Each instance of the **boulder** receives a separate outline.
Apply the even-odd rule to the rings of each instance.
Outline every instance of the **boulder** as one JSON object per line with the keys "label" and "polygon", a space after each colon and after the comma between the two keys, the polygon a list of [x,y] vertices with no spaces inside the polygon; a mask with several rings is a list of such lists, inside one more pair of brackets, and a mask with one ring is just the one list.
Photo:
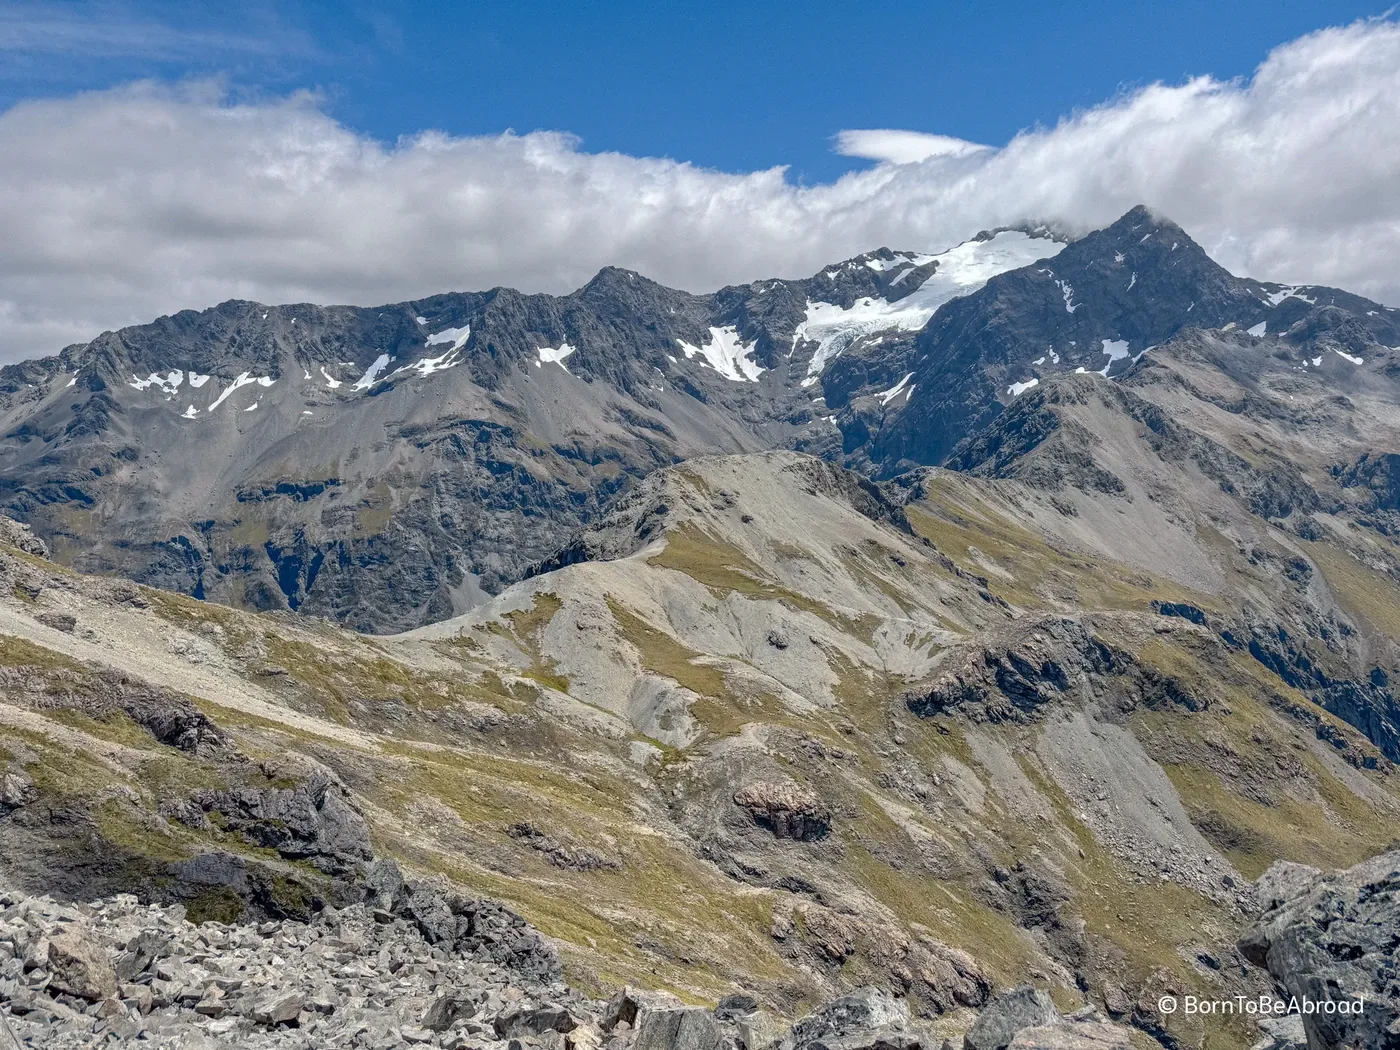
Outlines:
{"label": "boulder", "polygon": [[77,930],[62,930],[49,936],[47,965],[51,976],[50,988],[93,1002],[114,998],[117,992],[117,980],[112,961],[103,947]]}
{"label": "boulder", "polygon": [[721,1029],[710,1011],[700,1007],[672,1007],[659,1009],[644,1009],[641,1013],[632,1050],[725,1050],[725,1041]]}
{"label": "boulder", "polygon": [[1060,1020],[1059,1013],[1050,997],[1046,993],[1027,984],[1019,986],[994,997],[980,1013],[976,1021],[964,1037],[964,1050],[1006,1050],[1018,1033],[1025,1029],[1055,1025]]}
{"label": "boulder", "polygon": [[1394,979],[1397,941],[1400,937],[1400,851],[1382,854],[1347,870],[1326,874],[1294,864],[1275,863],[1257,880],[1256,897],[1265,906],[1255,925],[1241,937],[1238,947],[1246,959],[1268,971],[1283,999],[1298,999],[1308,1046],[1315,1050],[1393,1046],[1400,1023],[1400,992]]}
{"label": "boulder", "polygon": [[547,1032],[569,1033],[578,1026],[578,1022],[565,1007],[554,1004],[518,1006],[503,1013],[496,1018],[493,1024],[498,1038],[505,1039],[540,1036]]}
{"label": "boulder", "polygon": [[382,858],[374,861],[366,868],[363,884],[366,894],[366,902],[370,907],[392,912],[402,905],[407,894],[406,883],[398,866],[392,859]]}
{"label": "boulder", "polygon": [[0,1013],[0,1050],[24,1050],[8,1024],[3,1013]]}
{"label": "boulder", "polygon": [[643,1013],[648,1010],[660,1010],[679,1007],[684,1004],[675,996],[662,992],[647,992],[628,986],[615,992],[603,1009],[600,1025],[605,1032],[610,1032],[620,1023],[636,1028]]}
{"label": "boulder", "polygon": [[795,1048],[819,1042],[828,1044],[834,1039],[879,1030],[903,1031],[907,1026],[910,1014],[906,1003],[895,999],[882,989],[866,986],[823,1005],[793,1024],[790,1040]]}
{"label": "boulder", "polygon": [[305,999],[303,995],[294,992],[266,996],[255,1004],[252,1011],[253,1019],[259,1023],[270,1026],[288,1025],[297,1020],[305,1005]]}
{"label": "boulder", "polygon": [[1258,1022],[1263,1038],[1250,1050],[1308,1050],[1307,1038],[1300,1014],[1292,1014],[1281,1017],[1265,1019]]}
{"label": "boulder", "polygon": [[33,533],[30,526],[5,516],[0,516],[0,542],[32,555],[47,559],[50,555],[47,545],[43,539]]}
{"label": "boulder", "polygon": [[785,1034],[785,1028],[775,1016],[764,1010],[756,1010],[724,1023],[738,1050],[765,1050],[778,1044]]}
{"label": "boulder", "polygon": [[477,1011],[477,1004],[471,999],[452,994],[444,994],[435,999],[424,1016],[422,1023],[423,1028],[436,1032],[446,1031],[459,1020],[473,1018]]}
{"label": "boulder", "polygon": [[72,614],[59,611],[44,611],[35,615],[36,621],[46,626],[64,633],[71,633],[77,628],[77,618]]}
{"label": "boulder", "polygon": [[716,1019],[722,1021],[733,1020],[745,1015],[753,1013],[759,1009],[759,1003],[755,997],[745,994],[732,994],[721,998],[714,1011]]}
{"label": "boulder", "polygon": [[1092,1013],[1085,1016],[1065,1018],[1054,1024],[1022,1028],[1008,1044],[1008,1050],[1133,1050],[1130,1029],[1111,1023]]}
{"label": "boulder", "polygon": [[37,791],[32,781],[23,770],[7,772],[0,776],[0,815],[30,804],[37,796]]}
{"label": "boulder", "polygon": [[116,959],[114,967],[118,981],[129,982],[147,971],[151,966],[165,951],[171,939],[170,935],[151,930],[145,930],[127,942],[125,949]]}

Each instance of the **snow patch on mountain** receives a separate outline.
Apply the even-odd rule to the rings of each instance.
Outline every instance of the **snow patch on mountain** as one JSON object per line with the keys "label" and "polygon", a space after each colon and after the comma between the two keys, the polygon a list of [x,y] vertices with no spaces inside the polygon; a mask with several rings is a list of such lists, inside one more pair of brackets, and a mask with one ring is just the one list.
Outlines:
{"label": "snow patch on mountain", "polygon": [[1111,368],[1117,360],[1130,356],[1128,340],[1115,340],[1101,339],[1103,351],[1110,359],[1100,373],[1107,377]]}
{"label": "snow patch on mountain", "polygon": [[537,348],[538,359],[535,367],[541,367],[547,363],[556,363],[566,371],[568,370],[565,360],[577,350],[564,340],[557,349],[547,347]]}
{"label": "snow patch on mountain", "polygon": [[994,276],[1056,255],[1065,245],[1042,237],[1033,237],[1021,231],[1004,231],[985,240],[970,240],[936,256],[911,256],[922,264],[936,262],[936,268],[915,291],[893,302],[879,297],[863,297],[848,308],[822,301],[807,301],[805,318],[793,332],[793,349],[806,340],[818,343],[808,367],[808,376],[819,375],[826,365],[865,336],[891,330],[916,331],[924,327],[942,305],[955,298],[975,292]]}
{"label": "snow patch on mountain", "polygon": [[757,382],[760,375],[765,369],[751,358],[756,343],[744,344],[734,326],[710,327],[710,341],[700,348],[679,339],[676,340],[687,359],[699,355],[712,368],[727,379],[738,382],[750,381]]}
{"label": "snow patch on mountain", "polygon": [[1010,383],[1007,393],[1014,398],[1026,391],[1039,385],[1039,377],[1033,377],[1026,381]]}
{"label": "snow patch on mountain", "polygon": [[449,328],[428,336],[426,341],[428,345],[450,344],[453,351],[459,349],[470,339],[471,325]]}
{"label": "snow patch on mountain", "polygon": [[[882,405],[888,405],[890,401],[900,394],[913,376],[913,371],[906,375],[894,386],[876,395],[880,398]],[[912,397],[913,388],[911,387],[905,398]]]}
{"label": "snow patch on mountain", "polygon": [[153,372],[145,379],[140,379],[133,374],[132,379],[127,385],[142,391],[154,386],[161,390],[169,397],[173,397],[184,380],[184,373],[179,370],[173,370],[164,375]]}
{"label": "snow patch on mountain", "polygon": [[270,377],[256,377],[245,371],[239,374],[225,390],[210,404],[208,411],[212,413],[216,408],[236,390],[246,385],[255,384],[265,387],[269,387],[277,381]]}
{"label": "snow patch on mountain", "polygon": [[1286,299],[1290,297],[1295,297],[1311,305],[1316,305],[1316,298],[1301,294],[1303,286],[1288,286],[1279,288],[1267,296],[1272,306],[1277,306]]}
{"label": "snow patch on mountain", "polygon": [[1257,337],[1261,337],[1265,335],[1267,331],[1267,321],[1262,321],[1247,329],[1247,334]]}
{"label": "snow patch on mountain", "polygon": [[934,260],[936,256],[902,252],[895,253],[892,259],[871,258],[864,261],[867,267],[878,272],[884,272],[907,266],[916,268]]}
{"label": "snow patch on mountain", "polygon": [[353,384],[352,389],[357,390],[366,390],[376,383],[380,374],[388,365],[391,357],[386,353],[381,353],[358,380]]}

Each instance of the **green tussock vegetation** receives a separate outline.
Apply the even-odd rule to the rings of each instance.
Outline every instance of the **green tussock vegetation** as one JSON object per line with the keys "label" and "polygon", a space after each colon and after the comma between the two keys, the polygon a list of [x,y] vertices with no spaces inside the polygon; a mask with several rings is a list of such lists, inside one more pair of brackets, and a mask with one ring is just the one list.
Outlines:
{"label": "green tussock vegetation", "polygon": [[533,596],[531,609],[508,612],[505,617],[515,644],[530,661],[523,673],[546,687],[562,692],[568,692],[570,683],[567,677],[558,673],[556,662],[542,656],[542,634],[562,606],[560,599],[554,593],[538,593]]}
{"label": "green tussock vegetation", "polygon": [[186,902],[186,917],[191,923],[200,924],[208,922],[231,924],[242,920],[246,909],[243,899],[226,886],[202,888],[193,898]]}
{"label": "green tussock vegetation", "polygon": [[93,819],[103,839],[122,849],[149,859],[170,862],[187,859],[196,852],[182,841],[185,836],[167,835],[144,825],[139,815],[133,812],[127,803],[113,800],[100,804],[93,812]]}
{"label": "green tussock vegetation", "polygon": [[0,635],[0,666],[15,667],[30,667],[45,671],[59,670],[82,673],[88,673],[88,668],[84,664],[61,653],[24,639],[9,635]]}
{"label": "green tussock vegetation", "polygon": [[[793,610],[810,613],[847,632],[867,637],[873,626],[862,618],[847,616],[818,601],[782,586],[738,548],[688,523],[666,532],[666,549],[648,559],[648,564],[681,572],[710,589],[717,597],[732,592],[758,599],[778,601]],[[872,618],[876,627],[879,618]]]}
{"label": "green tussock vegetation", "polygon": [[111,711],[97,718],[76,710],[64,708],[54,708],[41,711],[44,717],[95,738],[119,744],[130,748],[149,751],[162,747],[149,732],[135,722],[123,711]]}
{"label": "green tussock vegetation", "polygon": [[646,623],[611,596],[606,597],[609,610],[618,626],[620,636],[635,648],[644,669],[673,680],[683,687],[703,696],[716,697],[724,695],[726,688],[723,672],[712,666],[699,662],[701,654],[689,649],[661,630]]}
{"label": "green tussock vegetation", "polygon": [[[1139,982],[1147,980],[1154,971],[1162,967],[1175,974],[1184,986],[1204,991],[1207,987],[1181,957],[1177,946],[1192,943],[1211,943],[1231,937],[1237,920],[1223,909],[1193,891],[1167,881],[1141,882],[1100,844],[1090,829],[1078,819],[1070,800],[1031,756],[1017,755],[1021,769],[1053,807],[1061,825],[1071,833],[1077,853],[1064,859],[1075,893],[1071,907],[1084,919],[1087,931],[1116,945],[1124,953],[1128,976]],[[1026,838],[1029,829],[1010,821],[1004,827],[1008,842],[1018,845],[1025,855],[1038,843]]]}
{"label": "green tussock vegetation", "polygon": [[1287,859],[1328,869],[1349,866],[1386,849],[1400,838],[1400,822],[1392,815],[1375,810],[1345,787],[1310,754],[1301,760],[1318,800],[1300,800],[1280,791],[1268,805],[1230,790],[1218,774],[1203,766],[1185,763],[1164,766],[1198,830],[1248,878],[1257,878],[1274,860]]}
{"label": "green tussock vegetation", "polygon": [[1322,542],[1309,542],[1304,544],[1310,559],[1320,570],[1327,584],[1346,611],[1376,631],[1400,641],[1400,586],[1386,574],[1370,567],[1330,543]]}
{"label": "green tussock vegetation", "polygon": [[[1188,602],[1211,612],[1217,608],[1214,600],[1169,580],[1159,579],[1136,568],[1054,546],[1037,533],[1010,520],[970,493],[960,491],[968,482],[935,479],[924,502],[905,509],[911,525],[965,572],[988,577],[988,591],[1015,606],[1029,610],[1076,606],[1088,609],[1149,612],[1153,599]],[[979,561],[978,555],[1010,575],[1006,578],[988,571]]]}

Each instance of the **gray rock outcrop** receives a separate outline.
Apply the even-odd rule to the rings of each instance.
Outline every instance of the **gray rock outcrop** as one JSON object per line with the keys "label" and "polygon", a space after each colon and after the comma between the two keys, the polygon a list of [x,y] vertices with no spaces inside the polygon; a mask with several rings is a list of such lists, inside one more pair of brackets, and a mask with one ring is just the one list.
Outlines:
{"label": "gray rock outcrop", "polygon": [[964,1037],[964,1050],[1005,1050],[1022,1030],[1041,1028],[1056,1025],[1060,1020],[1060,1015],[1053,1002],[1046,993],[1029,985],[1022,985],[995,996],[982,1010],[973,1026]]}
{"label": "gray rock outcrop", "polygon": [[733,796],[735,804],[747,811],[755,822],[771,831],[775,837],[806,841],[823,838],[830,832],[831,822],[830,811],[815,793],[789,781],[759,781],[742,786]]}
{"label": "gray rock outcrop", "polygon": [[1282,1000],[1297,1002],[1310,1050],[1337,1050],[1354,1047],[1388,1050],[1400,1047],[1400,987],[1397,983],[1396,949],[1400,942],[1400,853],[1384,853],[1344,871],[1325,874],[1301,865],[1278,861],[1258,880],[1258,894],[1265,909],[1257,922],[1239,941],[1240,952],[1251,962],[1268,970]]}

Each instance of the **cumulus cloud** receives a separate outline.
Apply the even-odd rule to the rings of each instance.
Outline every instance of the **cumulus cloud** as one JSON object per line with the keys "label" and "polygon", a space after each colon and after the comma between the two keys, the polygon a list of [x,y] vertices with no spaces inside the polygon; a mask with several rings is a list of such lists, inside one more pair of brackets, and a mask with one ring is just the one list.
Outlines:
{"label": "cumulus cloud", "polygon": [[429,132],[388,145],[357,135],[327,115],[310,94],[237,104],[208,84],[173,88],[150,84],[15,105],[0,117],[0,357],[12,360],[87,339],[103,329],[229,298],[374,304],[449,290],[505,285],[558,292],[577,287],[606,263],[628,267],[692,291],[768,276],[798,276],[879,245],[916,249],[943,247],[987,227],[1048,218],[1080,231],[1107,223],[1140,201],[1173,218],[1234,271],[1278,280],[1336,284],[1400,305],[1400,24],[1382,19],[1314,33],[1276,49],[1249,80],[1150,86],[1022,134],[998,149],[968,149],[940,136],[869,130],[838,137],[837,148],[878,162],[829,184],[795,187],[780,168],[744,174],[718,173],[681,162],[585,151],[576,139],[557,133],[460,138]]}

